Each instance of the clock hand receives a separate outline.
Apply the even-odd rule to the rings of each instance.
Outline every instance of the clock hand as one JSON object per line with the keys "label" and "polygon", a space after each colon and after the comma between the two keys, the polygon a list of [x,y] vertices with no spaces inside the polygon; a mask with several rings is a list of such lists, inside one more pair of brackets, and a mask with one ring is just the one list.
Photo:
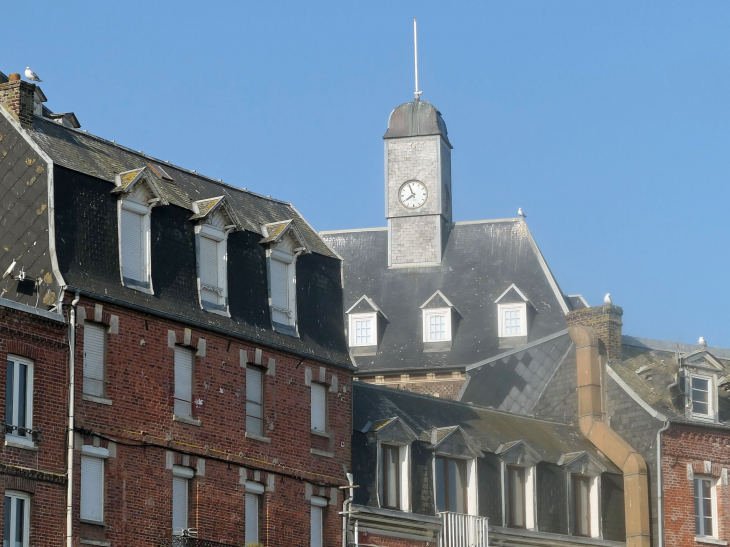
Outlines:
{"label": "clock hand", "polygon": [[413,194],[407,198],[404,199],[404,201],[406,201],[414,197],[416,195],[414,194]]}

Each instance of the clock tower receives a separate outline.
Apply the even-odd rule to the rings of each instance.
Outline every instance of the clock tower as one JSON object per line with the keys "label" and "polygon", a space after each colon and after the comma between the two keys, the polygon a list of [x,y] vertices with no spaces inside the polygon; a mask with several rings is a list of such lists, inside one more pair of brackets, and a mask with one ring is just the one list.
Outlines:
{"label": "clock tower", "polygon": [[445,241],[452,218],[451,203],[451,145],[448,139],[446,125],[439,111],[430,103],[419,100],[418,95],[415,101],[399,105],[390,115],[387,132],[384,136],[385,152],[385,193],[386,215],[388,221],[389,251],[389,267],[427,266],[440,264]]}

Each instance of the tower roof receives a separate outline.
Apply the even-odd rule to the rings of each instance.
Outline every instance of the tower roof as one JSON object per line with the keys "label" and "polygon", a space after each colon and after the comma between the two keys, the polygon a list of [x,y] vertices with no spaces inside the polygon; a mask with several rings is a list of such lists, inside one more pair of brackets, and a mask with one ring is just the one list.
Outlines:
{"label": "tower roof", "polygon": [[383,139],[416,136],[441,135],[447,144],[451,147],[447,134],[446,125],[438,109],[427,101],[418,100],[402,104],[393,110],[389,118],[388,129]]}

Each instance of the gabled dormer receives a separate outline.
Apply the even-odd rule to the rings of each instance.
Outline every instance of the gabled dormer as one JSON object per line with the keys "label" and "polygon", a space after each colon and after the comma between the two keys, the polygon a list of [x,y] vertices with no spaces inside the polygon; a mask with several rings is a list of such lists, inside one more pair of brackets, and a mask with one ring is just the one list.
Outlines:
{"label": "gabled dormer", "polygon": [[387,320],[385,315],[373,300],[366,295],[362,295],[346,312],[348,319],[348,339],[351,350],[354,355],[374,355],[377,351],[378,345]]}
{"label": "gabled dormer", "polygon": [[503,526],[533,530],[537,528],[536,513],[536,466],[542,459],[534,449],[522,440],[500,444],[495,453],[500,457],[502,485],[502,506]]}
{"label": "gabled dormer", "polygon": [[533,318],[535,309],[523,291],[513,283],[493,302],[497,307],[499,347],[516,347],[527,343],[529,338],[529,328]]}
{"label": "gabled dormer", "polygon": [[587,451],[562,454],[557,463],[565,470],[568,487],[569,521],[571,535],[597,538],[601,536],[600,501],[600,480],[601,474],[607,471],[607,467]]}
{"label": "gabled dormer", "polygon": [[205,199],[192,202],[193,214],[189,219],[195,223],[195,233],[199,296],[201,308],[217,314],[229,315],[228,304],[227,262],[228,264],[227,241],[229,233],[242,228],[233,210],[228,203],[225,195],[213,198]]}
{"label": "gabled dormer", "polygon": [[483,453],[467,433],[459,426],[432,429],[430,437],[431,443],[429,447],[434,453],[435,461],[436,504],[438,512],[448,512],[477,515],[477,492],[478,488],[477,469],[477,458],[484,457]]}
{"label": "gabled dormer", "polygon": [[725,369],[720,361],[716,358],[705,348],[701,348],[679,357],[679,381],[684,397],[684,404],[686,416],[692,419],[715,422],[719,422],[718,401],[719,376],[723,374]]}
{"label": "gabled dormer", "polygon": [[454,324],[456,317],[456,311],[454,306],[448,298],[438,289],[434,294],[429,297],[420,307],[422,311],[422,331],[423,335],[424,351],[447,351],[451,349],[454,330]]}
{"label": "gabled dormer", "polygon": [[298,337],[297,322],[296,265],[297,256],[308,251],[306,241],[292,219],[266,224],[262,226],[263,239],[259,242],[266,246],[267,268],[269,275],[269,301],[273,328],[279,332]]}
{"label": "gabled dormer", "polygon": [[157,182],[157,176],[148,166],[115,175],[115,187],[111,192],[119,196],[117,211],[118,221],[120,272],[123,285],[144,292],[153,293],[151,273],[151,255],[150,214],[153,207],[157,205],[167,205],[168,201]]}

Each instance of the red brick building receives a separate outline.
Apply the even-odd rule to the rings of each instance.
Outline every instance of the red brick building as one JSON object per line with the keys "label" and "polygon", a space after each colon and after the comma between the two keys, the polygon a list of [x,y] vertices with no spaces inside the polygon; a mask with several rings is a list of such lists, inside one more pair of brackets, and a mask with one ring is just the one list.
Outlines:
{"label": "red brick building", "polygon": [[153,546],[166,545],[304,545],[333,547],[341,544],[341,486],[347,484],[350,457],[352,370],[344,334],[340,260],[289,203],[251,193],[142,154],[78,130],[77,117],[50,113],[40,89],[13,76],[5,82],[0,74],[0,182],[4,196],[0,208],[0,269],[3,273],[0,351],[6,360],[6,441],[1,457],[6,495],[3,532],[20,546],[41,545]]}

